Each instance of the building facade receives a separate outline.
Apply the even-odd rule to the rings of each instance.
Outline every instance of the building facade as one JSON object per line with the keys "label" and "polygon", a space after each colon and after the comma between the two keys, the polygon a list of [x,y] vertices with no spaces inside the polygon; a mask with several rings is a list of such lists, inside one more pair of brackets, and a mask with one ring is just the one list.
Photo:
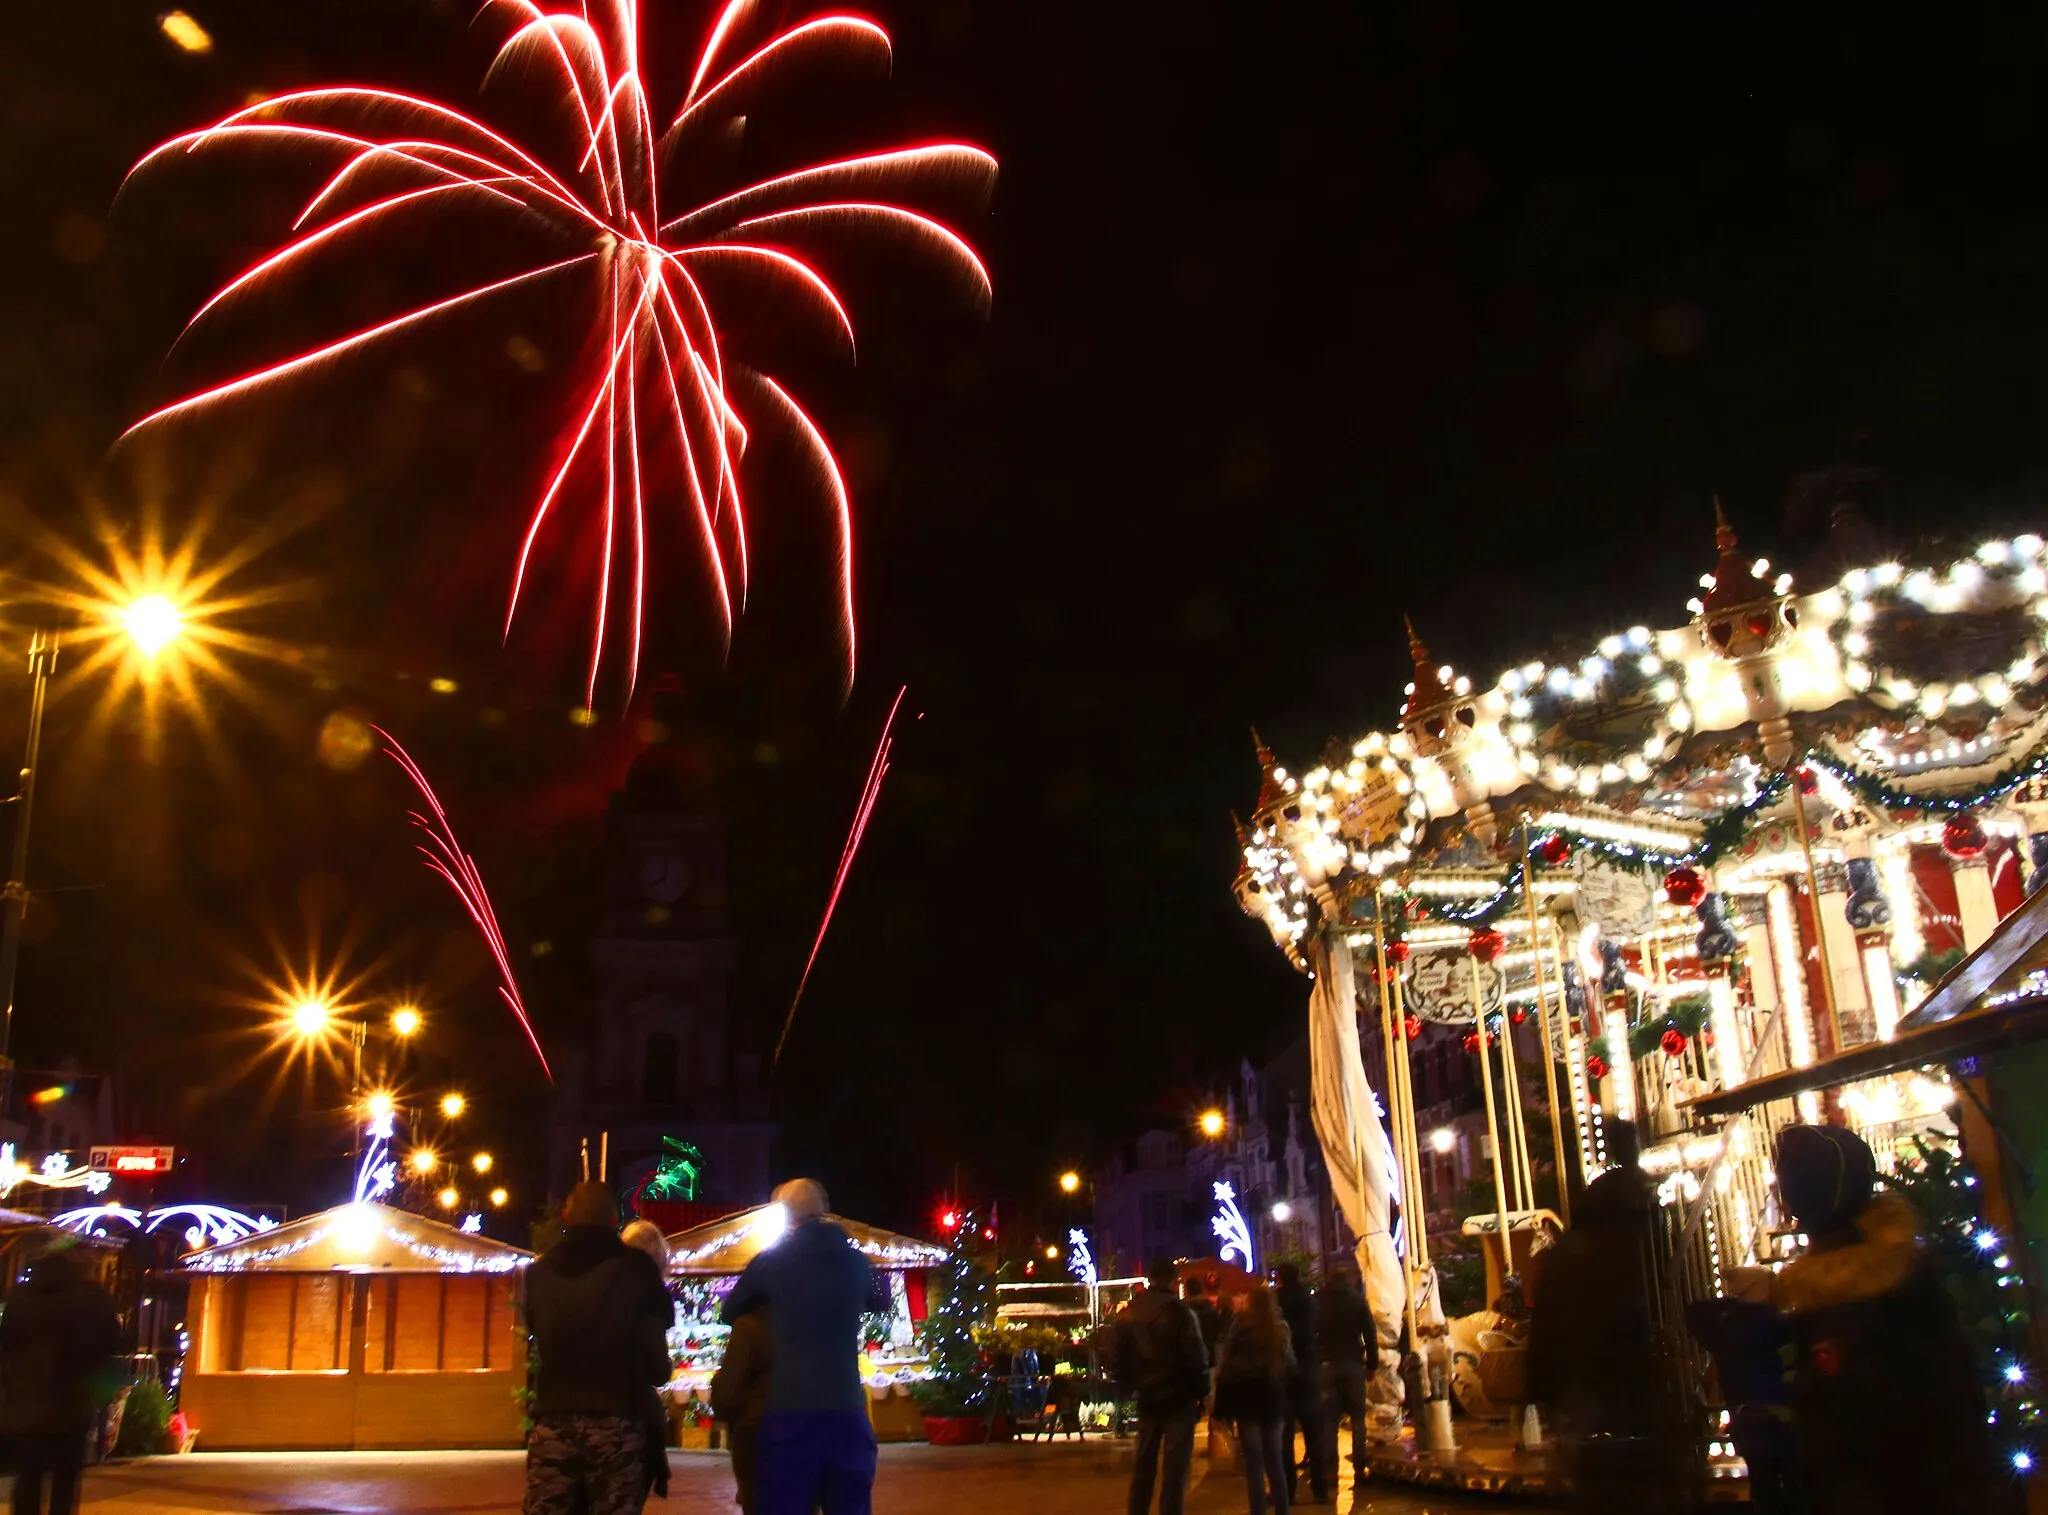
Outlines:
{"label": "building facade", "polygon": [[[583,1008],[558,1082],[550,1145],[552,1191],[562,1193],[581,1174],[586,1142],[593,1175],[608,1151],[607,1178],[622,1192],[654,1170],[665,1136],[690,1141],[704,1154],[701,1200],[738,1206],[757,1202],[767,1193],[772,1135],[760,1056],[735,1046],[731,983],[738,950],[727,925],[728,826],[682,745],[668,736],[643,752],[607,809],[601,864],[602,912],[590,950],[595,990]],[[656,719],[667,733],[678,729],[663,699],[657,694]]]}

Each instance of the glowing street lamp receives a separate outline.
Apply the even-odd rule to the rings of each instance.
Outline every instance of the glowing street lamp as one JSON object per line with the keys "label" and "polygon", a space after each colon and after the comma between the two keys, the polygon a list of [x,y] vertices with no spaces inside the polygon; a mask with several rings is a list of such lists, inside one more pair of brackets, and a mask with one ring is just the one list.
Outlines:
{"label": "glowing street lamp", "polygon": [[364,1110],[373,1121],[386,1121],[395,1113],[395,1098],[390,1092],[380,1090],[371,1092],[364,1100]]}
{"label": "glowing street lamp", "polygon": [[493,1207],[502,1208],[507,1202],[509,1198],[508,1191],[501,1186],[490,1191],[489,1200]]}
{"label": "glowing street lamp", "polygon": [[145,659],[154,659],[180,635],[184,626],[183,614],[172,600],[161,594],[151,594],[138,598],[120,609],[118,616],[119,624]]}
{"label": "glowing street lamp", "polygon": [[1228,1123],[1224,1111],[1214,1108],[1202,1111],[1197,1120],[1198,1129],[1203,1136],[1213,1140],[1225,1135]]}
{"label": "glowing street lamp", "polygon": [[428,1148],[415,1148],[409,1156],[409,1165],[416,1174],[425,1175],[435,1172],[439,1165],[439,1158],[433,1150]]}
{"label": "glowing street lamp", "polygon": [[459,1093],[451,1092],[444,1095],[440,1102],[440,1108],[444,1117],[452,1119],[462,1116],[466,1108],[466,1099]]}
{"label": "glowing street lamp", "polygon": [[324,1036],[333,1018],[333,1007],[323,999],[307,998],[286,1007],[285,1014],[294,1033],[301,1038],[309,1040]]}
{"label": "glowing street lamp", "polygon": [[1075,1195],[1080,1189],[1083,1182],[1078,1172],[1070,1170],[1059,1175],[1058,1183],[1062,1192],[1068,1195]]}
{"label": "glowing street lamp", "polygon": [[418,1033],[422,1025],[422,1017],[420,1011],[414,1006],[408,1004],[400,1006],[394,1010],[390,1018],[391,1031],[400,1038],[409,1038]]}
{"label": "glowing street lamp", "polygon": [[479,1175],[491,1172],[495,1160],[489,1152],[478,1152],[473,1159],[473,1168]]}
{"label": "glowing street lamp", "polygon": [[438,1201],[442,1208],[451,1210],[455,1208],[459,1201],[458,1191],[452,1186],[445,1187],[439,1192]]}

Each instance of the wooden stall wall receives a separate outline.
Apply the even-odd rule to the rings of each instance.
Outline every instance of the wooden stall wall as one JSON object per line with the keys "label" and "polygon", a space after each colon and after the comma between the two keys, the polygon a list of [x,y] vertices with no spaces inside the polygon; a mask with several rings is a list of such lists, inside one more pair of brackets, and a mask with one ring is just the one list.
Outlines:
{"label": "wooden stall wall", "polygon": [[194,1291],[191,1358],[183,1382],[183,1406],[199,1430],[201,1449],[270,1449],[514,1447],[522,1443],[519,1391],[525,1382],[525,1352],[516,1311],[516,1279],[505,1274],[279,1274],[216,1275],[201,1279]]}

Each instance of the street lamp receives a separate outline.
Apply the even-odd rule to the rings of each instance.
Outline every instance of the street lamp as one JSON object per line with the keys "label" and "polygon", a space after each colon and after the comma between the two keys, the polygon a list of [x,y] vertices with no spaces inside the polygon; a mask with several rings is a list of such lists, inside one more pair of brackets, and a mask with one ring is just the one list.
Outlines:
{"label": "street lamp", "polygon": [[501,1186],[490,1191],[489,1200],[493,1207],[503,1207],[509,1199],[508,1191]]}
{"label": "street lamp", "polygon": [[1070,1196],[1078,1193],[1082,1185],[1082,1177],[1077,1171],[1069,1170],[1059,1176],[1058,1183],[1062,1192]]}
{"label": "street lamp", "polygon": [[489,1173],[493,1166],[494,1160],[491,1154],[487,1152],[478,1152],[473,1159],[473,1168],[480,1175]]}
{"label": "street lamp", "polygon": [[1224,1112],[1216,1107],[1202,1111],[1197,1120],[1198,1128],[1203,1136],[1209,1139],[1217,1139],[1224,1135],[1228,1125]]}
{"label": "street lamp", "polygon": [[445,1118],[453,1119],[461,1116],[466,1108],[466,1099],[459,1093],[451,1092],[444,1095],[440,1102],[440,1108]]}
{"label": "street lamp", "polygon": [[392,1032],[400,1038],[409,1038],[420,1031],[422,1023],[421,1012],[414,1006],[406,1004],[396,1008],[389,1019]]}
{"label": "street lamp", "polygon": [[177,638],[183,628],[183,613],[172,600],[161,594],[150,594],[133,601],[119,611],[118,618],[121,626],[144,657],[152,660]]}
{"label": "street lamp", "polygon": [[458,1191],[452,1186],[442,1188],[438,1196],[438,1201],[442,1208],[451,1210],[455,1208],[459,1201]]}
{"label": "street lamp", "polygon": [[368,1095],[363,1102],[364,1111],[374,1121],[384,1121],[395,1113],[396,1105],[395,1098],[389,1091],[377,1090]]}
{"label": "street lamp", "polygon": [[439,1165],[439,1158],[431,1148],[414,1148],[409,1157],[409,1165],[415,1173],[423,1176],[435,1172]]}
{"label": "street lamp", "polygon": [[332,1008],[326,1001],[316,998],[306,998],[290,1006],[287,1012],[293,1031],[301,1038],[310,1040],[321,1037],[326,1033],[332,1018]]}

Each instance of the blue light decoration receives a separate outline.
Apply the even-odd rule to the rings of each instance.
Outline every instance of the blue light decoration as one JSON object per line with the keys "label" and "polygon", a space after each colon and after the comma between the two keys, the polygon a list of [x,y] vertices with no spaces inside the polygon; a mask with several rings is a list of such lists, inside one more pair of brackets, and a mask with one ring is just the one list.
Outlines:
{"label": "blue light decoration", "polygon": [[182,1219],[188,1222],[187,1240],[195,1246],[233,1242],[274,1228],[276,1223],[266,1215],[251,1217],[241,1212],[209,1204],[179,1204],[143,1211],[111,1203],[71,1210],[51,1217],[51,1224],[83,1234],[105,1236],[108,1222],[116,1222],[151,1235],[166,1221]]}
{"label": "blue light decoration", "polygon": [[460,1224],[460,1231],[465,1234],[481,1234],[482,1228],[482,1214],[473,1212],[464,1216]]}
{"label": "blue light decoration", "polygon": [[1223,1243],[1219,1251],[1220,1260],[1230,1261],[1235,1254],[1240,1260],[1240,1266],[1248,1272],[1254,1271],[1254,1257],[1251,1239],[1245,1220],[1238,1206],[1233,1186],[1228,1180],[1219,1179],[1214,1182],[1213,1192],[1219,1208],[1212,1220],[1212,1231]]}
{"label": "blue light decoration", "polygon": [[1069,1272],[1086,1287],[1092,1290],[1098,1285],[1098,1273],[1087,1234],[1084,1229],[1074,1228],[1069,1231],[1070,1249],[1067,1264]]}
{"label": "blue light decoration", "polygon": [[364,1152],[354,1183],[354,1202],[358,1204],[379,1200],[395,1186],[396,1161],[389,1156],[389,1145],[392,1138],[392,1125],[389,1115],[384,1115],[373,1120],[369,1127],[371,1140]]}

